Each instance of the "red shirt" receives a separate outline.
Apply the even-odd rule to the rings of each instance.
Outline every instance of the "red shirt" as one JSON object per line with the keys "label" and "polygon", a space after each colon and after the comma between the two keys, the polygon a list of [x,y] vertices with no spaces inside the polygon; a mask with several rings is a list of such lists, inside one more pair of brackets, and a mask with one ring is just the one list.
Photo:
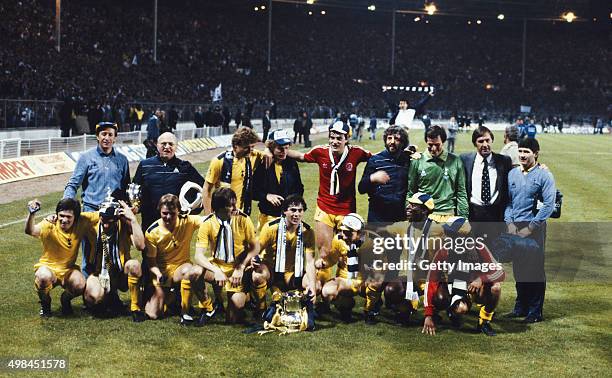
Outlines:
{"label": "red shirt", "polygon": [[[348,146],[349,150],[348,155],[338,170],[339,184],[339,191],[337,195],[330,195],[330,179],[332,171],[332,163],[329,158],[329,146],[317,146],[303,156],[306,162],[318,163],[319,169],[319,178],[320,182],[317,203],[318,207],[326,213],[336,215],[345,215],[356,211],[356,195],[355,186],[357,165],[362,162],[366,162],[372,155],[370,152],[358,146]],[[341,158],[335,157],[337,163]]]}
{"label": "red shirt", "polygon": [[[424,296],[424,316],[432,316],[438,309],[434,308],[433,301],[440,285],[447,284],[445,281],[444,272],[440,270],[430,270],[428,273]],[[488,272],[478,271],[472,271],[470,282],[479,277],[484,284],[489,283],[503,282],[505,278],[505,273],[503,269],[499,270],[489,268]],[[490,264],[498,264],[487,247],[483,245],[483,248],[477,248],[476,250],[479,256],[479,263]],[[448,251],[445,249],[441,249],[434,255],[433,263],[444,262],[448,260]]]}

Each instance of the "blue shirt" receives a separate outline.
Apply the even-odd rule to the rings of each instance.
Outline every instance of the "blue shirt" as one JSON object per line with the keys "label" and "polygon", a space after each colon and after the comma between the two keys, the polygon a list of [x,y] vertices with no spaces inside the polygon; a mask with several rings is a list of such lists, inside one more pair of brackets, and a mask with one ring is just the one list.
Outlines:
{"label": "blue shirt", "polygon": [[153,115],[152,115],[148,121],[147,126],[147,139],[153,140],[156,141],[159,136],[159,120],[157,116]]}
{"label": "blue shirt", "polygon": [[537,133],[537,129],[535,125],[533,124],[528,124],[525,129],[526,136],[529,138],[535,138]]}
{"label": "blue shirt", "polygon": [[99,146],[98,146],[87,151],[80,156],[78,160],[74,171],[65,187],[64,198],[75,198],[79,187],[82,185],[82,200],[84,205],[87,210],[98,209],[99,205],[103,202],[107,194],[109,188],[111,192],[117,189],[125,190],[130,180],[129,166],[127,158],[123,155],[116,152],[113,148],[109,154],[105,154]]}
{"label": "blue shirt", "polygon": [[[554,209],[556,194],[556,189],[554,179],[552,173],[548,170],[542,168],[538,163],[535,167],[524,174],[521,166],[516,167],[509,172],[508,179],[508,183],[510,200],[505,210],[504,219],[506,223],[525,222],[530,222],[529,226],[532,230],[537,228],[550,217]],[[536,203],[538,199],[543,202],[544,206],[536,211]]]}
{"label": "blue shirt", "polygon": [[[358,185],[358,189],[361,194],[368,193],[369,199],[368,222],[397,222],[405,219],[405,205],[408,188],[408,171],[410,164],[410,157],[404,152],[394,155],[385,149],[381,152],[369,158],[360,181]],[[386,184],[375,184],[370,181],[370,175],[379,171],[385,171],[388,175],[390,179]]]}

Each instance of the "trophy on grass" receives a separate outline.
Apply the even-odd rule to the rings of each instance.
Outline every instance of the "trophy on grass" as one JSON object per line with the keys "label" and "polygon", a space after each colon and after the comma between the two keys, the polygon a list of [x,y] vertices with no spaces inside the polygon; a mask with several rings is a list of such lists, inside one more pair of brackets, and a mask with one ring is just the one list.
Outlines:
{"label": "trophy on grass", "polygon": [[301,331],[314,330],[314,314],[310,296],[303,294],[301,291],[293,290],[281,293],[276,291],[273,295],[273,302],[264,314],[264,330],[259,332],[260,335],[271,332],[278,331],[282,335]]}
{"label": "trophy on grass", "polygon": [[306,311],[302,309],[301,301],[303,294],[296,290],[282,293],[281,303],[280,320],[281,324],[292,330],[301,330],[302,325],[307,323],[307,316]]}

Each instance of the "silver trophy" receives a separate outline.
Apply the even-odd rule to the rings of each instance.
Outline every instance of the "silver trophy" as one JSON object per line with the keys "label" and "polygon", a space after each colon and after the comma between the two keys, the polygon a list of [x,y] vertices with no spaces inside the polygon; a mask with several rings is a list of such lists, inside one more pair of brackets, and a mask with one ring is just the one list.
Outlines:
{"label": "silver trophy", "polygon": [[295,290],[282,293],[282,309],[280,313],[280,321],[282,324],[290,329],[298,330],[305,322],[304,316],[306,315],[302,308],[301,302],[303,295],[300,291]]}
{"label": "silver trophy", "polygon": [[132,207],[136,207],[140,208],[142,200],[141,199],[141,185],[133,183],[132,183],[128,185],[126,192]]}

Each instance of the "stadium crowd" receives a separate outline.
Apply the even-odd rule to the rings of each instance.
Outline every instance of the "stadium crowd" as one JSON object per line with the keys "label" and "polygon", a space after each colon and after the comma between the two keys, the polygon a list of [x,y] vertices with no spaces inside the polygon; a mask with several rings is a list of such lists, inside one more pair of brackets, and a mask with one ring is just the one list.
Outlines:
{"label": "stadium crowd", "polygon": [[51,4],[35,0],[23,0],[0,4],[0,9],[6,20],[0,27],[4,37],[0,42],[0,98],[46,100],[76,98],[80,103],[120,108],[133,102],[211,103],[211,92],[222,83],[224,103],[233,108],[256,104],[261,113],[273,103],[289,110],[282,116],[293,117],[299,109],[307,109],[315,117],[332,117],[337,109],[384,114],[397,103],[381,93],[381,85],[417,85],[422,82],[437,87],[435,109],[492,115],[517,113],[520,105],[529,105],[543,118],[549,114],[580,115],[605,115],[610,93],[609,57],[606,34],[591,30],[589,25],[546,25],[533,22],[528,27],[525,87],[521,87],[522,24],[508,21],[505,25],[467,25],[464,20],[432,20],[429,24],[413,22],[411,17],[402,14],[397,22],[395,76],[390,75],[390,29],[388,16],[348,10],[308,16],[305,8],[276,5],[272,27],[271,71],[267,70],[267,13],[256,12],[246,2],[242,8],[188,1],[181,6],[160,4],[156,63],[152,51],[153,13],[149,2],[69,2],[62,4],[61,51],[55,49],[54,10]]}

